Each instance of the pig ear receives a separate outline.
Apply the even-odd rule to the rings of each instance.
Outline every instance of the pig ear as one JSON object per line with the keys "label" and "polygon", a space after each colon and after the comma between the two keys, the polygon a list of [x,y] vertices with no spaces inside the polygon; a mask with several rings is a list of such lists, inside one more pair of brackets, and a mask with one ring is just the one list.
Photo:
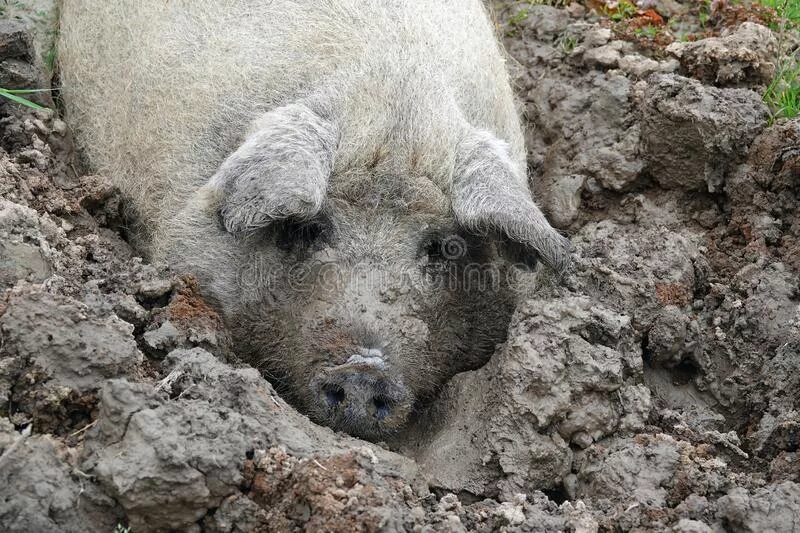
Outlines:
{"label": "pig ear", "polygon": [[488,132],[472,131],[459,144],[456,155],[452,194],[452,206],[456,220],[465,228],[476,232],[499,231],[512,243],[516,243],[515,249],[527,252],[529,259],[537,256],[558,274],[563,273],[570,264],[571,243],[553,228],[533,201],[523,171],[511,159],[508,145]]}
{"label": "pig ear", "polygon": [[322,207],[338,141],[338,129],[333,122],[303,103],[293,103],[266,113],[254,122],[246,139],[221,165],[208,184],[215,193],[222,222],[226,230],[233,233],[261,228],[274,221],[289,218],[304,220],[314,217]]}

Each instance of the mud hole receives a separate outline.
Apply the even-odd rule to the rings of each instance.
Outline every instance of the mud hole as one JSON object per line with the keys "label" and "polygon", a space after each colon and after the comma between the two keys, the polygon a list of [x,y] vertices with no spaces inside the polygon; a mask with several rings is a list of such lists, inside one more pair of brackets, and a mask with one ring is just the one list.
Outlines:
{"label": "mud hole", "polygon": [[[124,201],[104,177],[83,174],[71,148],[68,126],[51,111],[32,111],[0,101],[0,517],[0,531],[110,531],[124,526],[136,531],[579,531],[800,531],[800,120],[780,120],[768,127],[768,113],[759,95],[774,70],[775,35],[746,17],[693,42],[641,47],[577,1],[562,9],[509,2],[494,5],[527,120],[532,185],[552,220],[573,237],[576,266],[561,287],[534,291],[515,311],[507,339],[484,368],[457,375],[403,437],[377,446],[316,426],[287,405],[255,370],[237,364],[221,319],[203,300],[195,281],[142,261],[125,241]],[[40,53],[13,19],[0,22],[0,76],[14,66],[20,87],[48,78]],[[654,2],[679,9],[681,2]]]}

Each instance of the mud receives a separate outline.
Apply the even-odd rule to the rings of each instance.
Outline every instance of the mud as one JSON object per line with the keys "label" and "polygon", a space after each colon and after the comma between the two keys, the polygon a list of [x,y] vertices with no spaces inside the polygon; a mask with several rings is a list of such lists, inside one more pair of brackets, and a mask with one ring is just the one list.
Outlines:
{"label": "mud", "polygon": [[[534,276],[510,323],[508,338],[483,368],[457,375],[404,433],[384,443],[366,443],[315,425],[283,401],[261,375],[238,362],[222,320],[204,300],[196,281],[142,260],[126,241],[126,202],[104,177],[85,173],[72,150],[69,128],[53,111],[31,111],[0,100],[0,458],[0,531],[112,531],[119,525],[137,531],[577,531],[800,531],[800,175],[800,119],[772,123],[758,93],[772,74],[776,38],[768,28],[746,21],[705,39],[662,47],[661,53],[620,37],[600,16],[577,2],[564,9],[498,1],[494,6],[526,115],[532,185],[547,212],[575,243],[575,268],[559,287]],[[0,24],[0,61],[21,61],[37,80],[49,78],[37,51],[46,35],[22,18],[10,29]],[[683,13],[681,2],[657,2]]]}

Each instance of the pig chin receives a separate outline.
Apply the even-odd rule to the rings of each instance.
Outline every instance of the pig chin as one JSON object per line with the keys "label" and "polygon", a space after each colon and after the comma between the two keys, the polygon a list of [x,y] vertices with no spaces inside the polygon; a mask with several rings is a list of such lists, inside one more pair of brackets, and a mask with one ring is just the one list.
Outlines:
{"label": "pig chin", "polygon": [[403,378],[386,360],[379,349],[361,349],[350,355],[344,364],[318,369],[312,376],[309,386],[308,413],[317,422],[365,439],[376,440],[396,432],[405,425],[414,403],[414,395],[406,385]]}

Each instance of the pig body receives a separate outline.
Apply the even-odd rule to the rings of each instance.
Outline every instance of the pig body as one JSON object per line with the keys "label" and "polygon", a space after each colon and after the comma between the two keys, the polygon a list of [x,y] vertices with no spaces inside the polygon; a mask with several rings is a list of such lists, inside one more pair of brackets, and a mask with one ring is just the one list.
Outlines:
{"label": "pig body", "polygon": [[81,151],[94,170],[109,175],[131,199],[138,219],[137,241],[153,257],[198,275],[206,295],[224,312],[242,354],[317,421],[372,439],[400,428],[418,401],[431,397],[441,383],[456,372],[480,365],[503,338],[514,301],[507,279],[513,262],[536,255],[557,271],[567,266],[569,244],[550,226],[533,202],[527,185],[523,137],[502,53],[480,0],[233,0],[225,2],[206,0],[83,0],[63,3],[59,53],[64,102]]}

